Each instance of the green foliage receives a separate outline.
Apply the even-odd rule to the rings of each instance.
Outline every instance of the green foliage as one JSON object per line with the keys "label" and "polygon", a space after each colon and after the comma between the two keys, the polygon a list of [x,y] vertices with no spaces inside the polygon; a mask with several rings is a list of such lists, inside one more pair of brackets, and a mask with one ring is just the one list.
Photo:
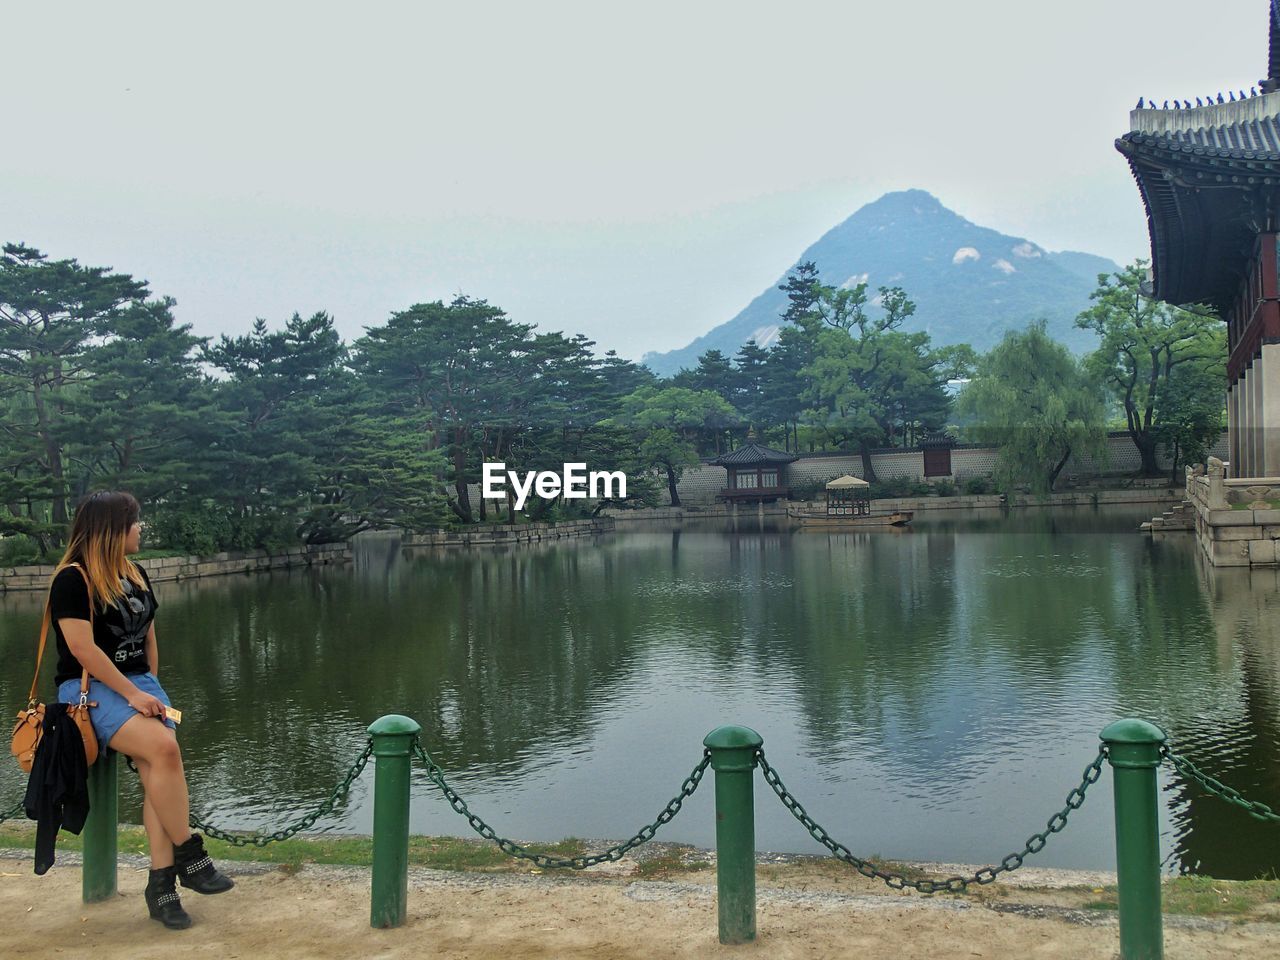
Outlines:
{"label": "green foliage", "polygon": [[49,555],[42,553],[38,542],[27,536],[18,535],[0,538],[0,567],[10,567],[39,564],[51,559]]}
{"label": "green foliage", "polygon": [[1205,462],[1211,449],[1219,439],[1226,424],[1225,408],[1223,402],[1226,387],[1225,348],[1220,354],[1178,366],[1172,370],[1160,400],[1157,422],[1154,432],[1171,464],[1171,475],[1176,483],[1181,464]]}
{"label": "green foliage", "polygon": [[[588,451],[597,456],[592,468],[609,469],[633,456],[608,425],[626,394],[653,388],[653,375],[609,352],[601,359],[591,353],[592,342],[584,337],[534,333],[532,326],[512,322],[500,308],[462,295],[451,302],[422,303],[393,315],[385,327],[373,328],[355,344],[352,367],[360,382],[387,410],[418,418],[416,429],[426,451],[439,451],[439,467],[422,464],[419,470],[442,474],[453,491],[446,504],[460,522],[470,523],[503,506],[471,501],[468,484],[479,482],[481,462],[504,462],[511,471],[558,469],[563,462],[581,462]],[[423,500],[416,514],[419,523],[431,523],[435,505]],[[532,519],[542,519],[553,501],[538,499],[530,511]]]}
{"label": "green foliage", "polygon": [[[78,417],[68,406],[87,380],[87,357],[95,338],[108,334],[125,306],[146,297],[146,285],[105,268],[85,268],[73,260],[52,261],[36,249],[20,244],[6,244],[0,253],[0,399],[6,407],[3,447],[0,451],[0,503],[8,505],[10,514],[49,526],[30,530],[45,551],[60,542],[69,516],[69,500],[76,491],[72,445]],[[35,506],[47,504],[47,511]]]}
{"label": "green foliage", "polygon": [[297,518],[289,513],[276,511],[238,517],[229,515],[223,506],[211,501],[194,502],[164,502],[147,511],[144,516],[144,543],[148,548],[189,555],[205,556],[223,551],[282,550],[299,543]]}
{"label": "green foliage", "polygon": [[833,474],[825,478],[799,481],[791,481],[790,486],[792,500],[809,501],[819,500],[824,497],[826,484],[832,480],[837,479],[840,474]]}
{"label": "green foliage", "polygon": [[967,432],[980,442],[996,445],[999,450],[994,476],[998,487],[1008,492],[1023,484],[1039,494],[1049,494],[1071,454],[1101,456],[1105,454],[1105,415],[1100,388],[1064,346],[1049,338],[1042,320],[1020,332],[1008,332],[999,345],[981,359],[974,379],[965,387],[959,398],[959,408],[975,420]]}
{"label": "green foliage", "polygon": [[932,482],[933,492],[935,496],[942,497],[952,497],[958,494],[958,486],[951,478],[942,478]]}
{"label": "green foliage", "polygon": [[297,516],[291,511],[271,510],[262,513],[233,518],[231,532],[225,549],[237,551],[265,550],[269,552],[278,552],[299,544],[299,524]]}
{"label": "green foliage", "polygon": [[996,485],[992,478],[981,475],[972,475],[961,479],[959,485],[961,493],[972,496],[979,495],[990,495],[997,492]]}
{"label": "green foliage", "polygon": [[1111,276],[1099,275],[1097,288],[1091,296],[1094,306],[1080,314],[1075,326],[1095,331],[1102,340],[1098,349],[1087,357],[1088,369],[1106,388],[1124,418],[1124,425],[1139,452],[1145,477],[1158,474],[1157,447],[1162,441],[1171,453],[1188,450],[1201,454],[1214,435],[1213,422],[1220,423],[1224,406],[1226,341],[1225,326],[1208,308],[1180,309],[1144,296],[1140,290],[1146,274],[1146,262],[1139,260]]}
{"label": "green foliage", "polygon": [[638,461],[646,468],[658,468],[665,472],[672,505],[680,506],[676,485],[684,469],[700,463],[695,440],[699,434],[709,429],[718,430],[738,423],[737,413],[723,398],[711,391],[668,386],[664,388],[644,387],[623,398],[613,423],[632,430],[638,445]]}
{"label": "green foliage", "polygon": [[871,499],[886,499],[917,498],[931,496],[934,492],[934,487],[929,483],[915,478],[899,476],[871,482],[870,495]]}
{"label": "green foliage", "polygon": [[[787,447],[904,444],[945,423],[950,410],[942,383],[972,365],[967,349],[931,350],[927,336],[895,330],[915,307],[900,288],[879,288],[873,321],[866,285],[840,289],[822,285],[813,264],[801,264],[784,285],[787,324],[770,350],[748,342],[733,359],[711,350],[668,383],[611,352],[597,357],[590,340],[517,323],[496,306],[468,297],[412,305],[345,345],[326,312],[293,316],[277,328],[258,318],[245,334],[201,339],[175,320],[173,300],[151,296],[143,281],[9,244],[0,260],[0,458],[0,535],[12,556],[50,555],[66,530],[70,505],[89,489],[129,489],[143,501],[147,545],[192,555],[332,542],[372,528],[433,529],[447,524],[513,520],[512,502],[471,501],[484,462],[499,461],[514,471],[558,470],[569,461],[628,475],[628,505],[679,501],[675,485],[684,470],[745,440],[753,426],[761,442]],[[534,498],[524,510],[526,520],[578,517],[618,504]]]}
{"label": "green foliage", "polygon": [[232,539],[233,525],[225,510],[212,502],[164,502],[149,510],[145,516],[144,543],[149,548],[162,548],[189,555],[209,555],[227,548]]}
{"label": "green foliage", "polygon": [[868,480],[876,480],[869,452],[874,447],[917,438],[944,425],[951,406],[944,383],[971,363],[971,350],[953,348],[941,352],[932,350],[928,333],[905,334],[897,328],[915,312],[915,305],[901,288],[879,287],[877,301],[882,311],[873,318],[868,312],[867,284],[863,283],[850,288],[834,288],[814,282],[811,289],[815,298],[809,311],[797,321],[798,337],[805,342],[809,359],[792,377],[792,386],[808,407],[799,416],[822,432],[825,446],[859,449],[863,457],[863,471]]}

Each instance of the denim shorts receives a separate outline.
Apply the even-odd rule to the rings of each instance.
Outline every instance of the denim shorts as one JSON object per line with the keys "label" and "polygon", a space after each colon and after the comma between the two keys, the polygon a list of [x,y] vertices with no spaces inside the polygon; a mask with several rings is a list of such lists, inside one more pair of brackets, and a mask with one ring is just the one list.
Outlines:
{"label": "denim shorts", "polygon": [[[141,716],[128,703],[125,698],[97,679],[89,678],[88,700],[99,704],[89,710],[90,718],[100,749],[110,746],[111,739],[124,723],[135,716]],[[149,672],[142,674],[125,674],[140,691],[153,695],[166,705],[171,705],[169,698],[153,674]],[[73,678],[62,683],[58,689],[58,698],[60,702],[75,703],[79,701],[80,678]],[[162,721],[171,729],[175,729],[175,723],[167,718]]]}

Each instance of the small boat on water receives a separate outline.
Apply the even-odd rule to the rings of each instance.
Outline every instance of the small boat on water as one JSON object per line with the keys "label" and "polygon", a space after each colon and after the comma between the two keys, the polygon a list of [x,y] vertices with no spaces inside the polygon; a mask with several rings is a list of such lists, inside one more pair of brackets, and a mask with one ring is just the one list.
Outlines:
{"label": "small boat on water", "polygon": [[872,514],[870,507],[870,484],[864,480],[851,476],[843,476],[825,484],[826,497],[825,506],[818,508],[788,507],[788,516],[804,526],[839,527],[900,527],[910,523],[913,513],[906,511],[897,511],[881,514]]}
{"label": "small boat on water", "polygon": [[911,522],[914,513],[907,511],[899,511],[883,514],[835,515],[820,511],[789,508],[788,516],[799,522],[801,526],[843,527],[905,526]]}

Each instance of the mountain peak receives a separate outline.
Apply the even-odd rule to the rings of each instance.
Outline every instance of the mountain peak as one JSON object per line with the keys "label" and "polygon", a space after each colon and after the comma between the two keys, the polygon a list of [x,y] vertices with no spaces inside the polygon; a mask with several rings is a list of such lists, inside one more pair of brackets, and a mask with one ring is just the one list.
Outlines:
{"label": "mountain peak", "polygon": [[776,280],[735,317],[679,350],[645,355],[643,362],[662,376],[696,365],[698,356],[712,348],[732,357],[749,338],[766,348],[776,338],[787,301],[778,286],[798,263],[813,260],[824,283],[842,287],[864,282],[871,288],[900,286],[918,306],[903,330],[928,332],[936,346],[967,342],[981,352],[998,342],[1005,330],[1024,328],[1032,319],[1047,318],[1051,334],[1078,352],[1097,346],[1089,333],[1074,328],[1074,317],[1087,306],[1098,274],[1120,269],[1109,260],[1084,253],[1050,253],[1033,242],[972,223],[923,189],[909,189],[887,193],[862,207],[817,240]]}
{"label": "mountain peak", "polygon": [[849,227],[862,226],[913,219],[952,219],[966,223],[963,217],[948,208],[937,198],[927,191],[920,189],[909,189],[884,194],[879,198],[861,207],[835,228],[833,232]]}
{"label": "mountain peak", "polygon": [[924,189],[913,188],[887,193],[860,208],[854,215],[865,212],[882,209],[908,209],[925,212],[951,212],[933,195]]}

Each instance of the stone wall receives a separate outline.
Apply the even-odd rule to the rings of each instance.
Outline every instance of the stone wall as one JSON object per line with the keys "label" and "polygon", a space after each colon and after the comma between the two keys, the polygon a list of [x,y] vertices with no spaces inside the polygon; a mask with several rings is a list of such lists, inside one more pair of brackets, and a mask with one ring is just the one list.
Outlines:
{"label": "stone wall", "polygon": [[1195,509],[1195,531],[1200,547],[1214,566],[1270,566],[1278,563],[1277,542],[1280,538],[1280,477],[1227,479],[1224,465],[1219,458],[1211,458],[1206,469],[1188,469],[1186,473],[1186,496]]}
{"label": "stone wall", "polygon": [[[987,509],[1009,507],[1127,505],[1145,504],[1172,505],[1182,501],[1183,491],[1161,486],[1154,486],[1123,490],[1069,491],[1052,494],[1046,501],[1029,495],[1018,495],[1008,500],[999,495],[959,495],[951,497],[935,497],[880,499],[871,501],[871,512],[879,514],[900,511],[919,512],[967,509]],[[624,509],[606,509],[603,513],[619,523],[653,521],[679,521],[687,519],[736,517],[745,518],[756,516],[785,518],[789,509],[820,509],[820,503],[776,503],[737,505],[723,503],[687,505],[683,508],[667,507],[628,510]]]}
{"label": "stone wall", "polygon": [[[345,562],[351,560],[351,550],[348,544],[330,544],[321,546],[295,547],[282,552],[271,554],[264,550],[220,553],[209,557],[188,556],[143,559],[138,561],[153,582],[160,582],[236,573],[249,573],[264,570]],[[54,564],[0,569],[0,591],[17,590],[45,590],[55,569]]]}
{"label": "stone wall", "polygon": [[[1108,438],[1106,458],[1096,459],[1084,457],[1071,459],[1064,469],[1064,477],[1079,479],[1130,474],[1140,470],[1140,459],[1136,448],[1127,434],[1111,434]],[[842,475],[863,476],[862,457],[843,453],[800,454],[801,458],[787,467],[790,486],[818,484]],[[713,467],[704,462],[701,466],[686,470],[677,484],[677,491],[682,501],[692,504],[710,504],[726,485],[726,469]],[[872,463],[878,477],[883,480],[898,478],[924,480],[923,451],[915,449],[877,452],[872,454]],[[997,453],[994,447],[960,446],[952,450],[952,479],[958,481],[977,476],[989,477],[994,469]],[[1227,455],[1227,439],[1225,432],[1210,454],[1221,458]],[[1160,466],[1167,470],[1172,465],[1162,456]]]}
{"label": "stone wall", "polygon": [[[349,543],[307,547],[297,547],[275,554],[260,550],[242,553],[220,553],[211,557],[173,557],[138,560],[153,582],[171,581],[191,578],[344,562],[352,560],[352,550]],[[614,524],[609,516],[593,519],[562,522],[509,525],[487,525],[415,535],[406,533],[401,540],[402,546],[453,546],[534,542],[612,532]],[[8,590],[45,590],[55,567],[51,565],[0,568],[0,592]]]}
{"label": "stone wall", "polygon": [[602,516],[597,518],[553,523],[536,523],[509,525],[488,524],[419,534],[405,534],[401,540],[401,546],[454,546],[535,542],[593,535],[612,532],[615,523],[610,516]]}

